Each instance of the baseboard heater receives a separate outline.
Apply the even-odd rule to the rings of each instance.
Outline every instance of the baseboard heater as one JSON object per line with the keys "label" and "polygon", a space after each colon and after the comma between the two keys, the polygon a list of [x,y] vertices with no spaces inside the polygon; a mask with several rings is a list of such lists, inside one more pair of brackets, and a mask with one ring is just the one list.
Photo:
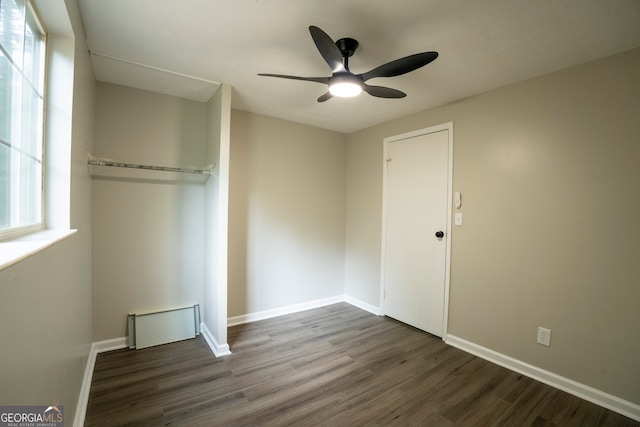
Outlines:
{"label": "baseboard heater", "polygon": [[194,304],[196,305],[129,314],[128,317],[128,347],[139,349],[168,343],[193,338],[200,334],[200,315],[199,304]]}

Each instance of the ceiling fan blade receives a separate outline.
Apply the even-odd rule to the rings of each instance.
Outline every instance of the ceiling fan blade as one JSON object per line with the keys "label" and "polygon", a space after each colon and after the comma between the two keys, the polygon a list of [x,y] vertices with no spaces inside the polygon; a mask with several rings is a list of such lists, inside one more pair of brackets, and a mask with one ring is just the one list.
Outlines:
{"label": "ceiling fan blade", "polygon": [[362,84],[362,90],[375,97],[386,98],[402,98],[407,96],[404,92],[394,89],[386,87],[377,86],[373,86]]}
{"label": "ceiling fan blade", "polygon": [[260,73],[257,75],[262,76],[273,77],[280,78],[296,80],[308,81],[326,84],[328,84],[330,78],[328,77],[303,77],[284,75],[276,74]]}
{"label": "ceiling fan blade", "polygon": [[368,72],[359,75],[365,81],[378,77],[391,77],[401,75],[415,70],[430,63],[438,57],[438,52],[423,52],[395,60],[382,65]]}
{"label": "ceiling fan blade", "polygon": [[319,102],[323,102],[327,101],[327,100],[332,98],[334,96],[329,92],[327,92],[321,96],[316,100]]}
{"label": "ceiling fan blade", "polygon": [[315,26],[310,26],[309,30],[316,46],[321,55],[332,70],[333,73],[344,71],[346,70],[343,64],[343,56],[333,40],[321,29]]}

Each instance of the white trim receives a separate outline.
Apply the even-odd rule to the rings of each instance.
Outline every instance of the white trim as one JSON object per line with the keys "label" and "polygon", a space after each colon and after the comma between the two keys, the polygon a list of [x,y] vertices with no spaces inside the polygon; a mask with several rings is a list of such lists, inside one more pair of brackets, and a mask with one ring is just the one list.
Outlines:
{"label": "white trim", "polygon": [[447,336],[448,322],[450,281],[451,257],[452,223],[451,225],[453,188],[453,121],[389,137],[383,138],[383,160],[382,217],[381,262],[380,287],[380,315],[384,315],[385,271],[386,247],[386,219],[387,189],[387,170],[388,144],[392,142],[411,138],[422,135],[439,132],[444,130],[448,130],[448,162],[447,195],[446,242],[445,265],[445,285],[443,303],[443,312],[442,339],[445,340]]}
{"label": "white trim", "polygon": [[233,326],[272,318],[284,315],[296,313],[312,309],[319,308],[338,303],[344,302],[371,313],[378,316],[382,315],[381,307],[377,307],[347,295],[339,295],[341,296],[332,297],[289,306],[231,317],[228,320],[228,326]]}
{"label": "white trim", "polygon": [[449,334],[445,340],[447,344],[506,368],[556,388],[593,403],[621,414],[634,420],[640,421],[640,405],[633,403],[562,376],[540,368],[455,336]]}
{"label": "white trim", "polygon": [[453,134],[453,122],[449,122],[440,126],[444,129],[448,129],[449,146],[448,157],[449,162],[448,167],[448,173],[447,200],[448,206],[447,210],[446,231],[447,235],[446,246],[445,271],[445,281],[443,318],[442,339],[446,341],[448,333],[448,319],[450,284],[451,262],[452,228],[451,217],[452,219],[453,191],[453,147],[454,143]]}
{"label": "white trim", "polygon": [[208,329],[205,323],[203,321],[201,324],[201,333],[207,344],[212,351],[214,353],[215,357],[219,357],[228,355],[232,354],[228,344],[220,345],[215,338]]}
{"label": "white trim", "polygon": [[228,326],[232,326],[268,319],[275,317],[299,312],[322,307],[336,303],[345,302],[345,296],[339,296],[292,305],[269,310],[241,315],[228,318]]}
{"label": "white trim", "polygon": [[84,425],[91,384],[97,355],[98,353],[125,348],[127,347],[127,341],[126,337],[119,338],[92,343],[85,368],[83,380],[81,387],[73,423],[73,427],[80,427]]}
{"label": "white trim", "polygon": [[344,302],[371,313],[378,316],[382,316],[383,314],[381,308],[369,304],[355,298],[351,297],[347,295],[344,295]]}
{"label": "white trim", "polygon": [[96,354],[120,349],[127,348],[127,336],[118,338],[96,342],[92,343],[92,351],[95,347]]}
{"label": "white trim", "polygon": [[386,255],[386,238],[387,232],[386,228],[387,218],[387,211],[386,207],[387,203],[387,170],[388,148],[387,137],[383,141],[383,152],[382,165],[383,171],[382,194],[382,204],[381,208],[382,212],[381,242],[380,273],[379,296],[379,305],[382,315],[384,315],[385,285],[386,267],[385,269]]}

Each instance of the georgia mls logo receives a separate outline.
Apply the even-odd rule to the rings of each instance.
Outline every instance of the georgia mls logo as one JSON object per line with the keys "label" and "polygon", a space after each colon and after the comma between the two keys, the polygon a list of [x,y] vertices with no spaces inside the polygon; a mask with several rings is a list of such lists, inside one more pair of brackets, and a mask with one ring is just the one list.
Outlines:
{"label": "georgia mls logo", "polygon": [[0,406],[0,427],[64,427],[64,421],[63,406]]}
{"label": "georgia mls logo", "polygon": [[50,413],[53,417],[51,417],[52,420],[56,420],[53,422],[63,422],[63,414],[61,409],[57,406],[48,406],[46,410],[45,409],[44,414]]}

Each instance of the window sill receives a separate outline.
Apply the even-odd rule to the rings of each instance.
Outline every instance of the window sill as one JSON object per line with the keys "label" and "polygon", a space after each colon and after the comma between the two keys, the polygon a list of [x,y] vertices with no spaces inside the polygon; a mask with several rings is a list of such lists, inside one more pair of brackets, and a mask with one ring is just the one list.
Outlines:
{"label": "window sill", "polygon": [[49,247],[73,234],[78,230],[45,230],[33,233],[10,240],[6,241],[0,242],[0,270],[5,269]]}

